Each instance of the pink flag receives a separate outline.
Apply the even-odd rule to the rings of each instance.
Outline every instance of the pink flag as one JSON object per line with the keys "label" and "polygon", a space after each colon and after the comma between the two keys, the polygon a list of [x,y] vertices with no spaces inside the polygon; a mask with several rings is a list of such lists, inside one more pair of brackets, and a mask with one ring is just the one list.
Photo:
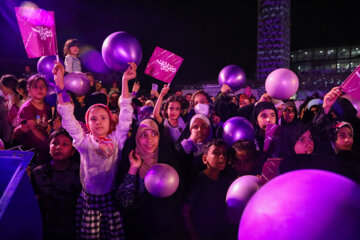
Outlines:
{"label": "pink flag", "polygon": [[145,74],[149,75],[157,79],[170,84],[183,61],[183,58],[180,57],[170,52],[159,47],[156,47],[149,61],[145,70]]}
{"label": "pink flag", "polygon": [[346,93],[351,96],[360,101],[360,66],[358,66],[340,86],[340,90]]}
{"label": "pink flag", "polygon": [[24,10],[20,7],[16,7],[15,10],[18,23],[26,52],[29,58],[33,58],[52,55],[58,55],[57,46],[55,24],[54,11],[46,11],[42,9],[37,10],[35,14],[24,14]]}

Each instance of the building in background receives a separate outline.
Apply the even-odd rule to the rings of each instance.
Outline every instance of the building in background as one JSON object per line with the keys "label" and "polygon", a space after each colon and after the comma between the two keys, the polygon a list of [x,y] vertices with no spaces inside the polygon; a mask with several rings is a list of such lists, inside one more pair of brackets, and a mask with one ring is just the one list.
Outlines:
{"label": "building in background", "polygon": [[274,70],[280,68],[290,68],[290,0],[258,0],[258,26],[257,61],[257,81],[264,83],[268,75]]}
{"label": "building in background", "polygon": [[291,53],[291,69],[299,76],[300,89],[309,90],[317,89],[328,90],[335,86],[340,85],[351,73],[356,67],[360,65],[360,45],[353,45],[349,46],[329,47],[293,50]]}

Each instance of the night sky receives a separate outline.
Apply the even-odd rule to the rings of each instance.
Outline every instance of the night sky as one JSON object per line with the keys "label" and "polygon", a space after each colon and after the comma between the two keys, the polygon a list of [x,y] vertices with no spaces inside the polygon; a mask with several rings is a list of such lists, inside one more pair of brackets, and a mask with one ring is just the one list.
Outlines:
{"label": "night sky", "polygon": [[[34,1],[38,6],[47,10],[55,11],[58,44],[60,53],[67,38],[78,38],[82,44],[90,45],[100,51],[102,43],[109,34],[118,31],[126,31],[135,36],[141,43],[143,50],[143,58],[139,68],[139,78],[148,79],[142,73],[153,51],[156,46],[169,50],[184,58],[184,62],[174,80],[175,83],[193,83],[201,81],[215,81],[221,69],[227,65],[234,64],[242,67],[249,78],[254,78],[256,70],[257,20],[257,0],[239,0],[235,1],[225,0],[215,2],[207,1],[125,1],[121,0],[113,1],[72,0],[52,1]],[[317,0],[300,0],[292,1],[291,18],[291,49],[327,46],[337,46],[345,44],[360,44],[359,21],[359,5],[358,1],[340,0],[333,1]],[[6,0],[1,2],[1,15],[0,30],[1,34],[0,47],[1,58],[27,59],[16,21],[13,7],[20,5],[21,1]],[[0,68],[0,74],[7,70]]]}

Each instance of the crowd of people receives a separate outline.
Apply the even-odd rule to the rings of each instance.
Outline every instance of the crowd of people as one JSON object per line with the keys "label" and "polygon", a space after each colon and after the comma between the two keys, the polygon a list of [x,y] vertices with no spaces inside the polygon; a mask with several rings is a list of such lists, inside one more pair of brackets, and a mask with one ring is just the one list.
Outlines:
{"label": "crowd of people", "polygon": [[[49,87],[48,82],[42,75],[34,74],[25,79],[18,79],[12,75],[3,75],[0,80],[1,92],[0,101],[1,117],[0,136],[3,149],[35,151],[35,155],[29,168],[29,173],[43,216],[44,239],[236,239],[239,220],[233,221],[227,212],[225,198],[227,190],[232,182],[239,177],[246,175],[257,175],[263,184],[280,174],[299,169],[321,169],[338,173],[360,184],[360,120],[356,116],[357,112],[350,101],[341,97],[342,91],[336,86],[322,98],[307,98],[298,108],[293,100],[284,100],[274,105],[271,97],[266,93],[256,100],[249,91],[238,96],[233,95],[229,86],[223,85],[219,94],[212,97],[202,89],[183,96],[180,90],[168,97],[170,86],[164,85],[160,92],[152,90],[148,96],[137,96],[141,85],[136,79],[137,64],[131,63],[121,79],[121,88],[115,82],[109,91],[95,82],[92,73],[86,73],[92,88],[85,96],[74,96],[64,88],[64,74],[75,70],[81,71],[81,64],[77,61],[78,47],[76,41],[69,41],[66,46],[65,68],[61,63],[56,63],[53,73],[56,86],[57,102],[56,106],[49,106],[45,100]],[[148,192],[145,186],[144,179],[149,169],[157,163],[165,163],[171,166],[178,172],[180,183],[175,193],[165,198],[155,197]],[[255,140],[240,139],[230,146],[223,140],[223,124],[232,117],[244,117],[253,124]],[[276,128],[269,139],[270,126]],[[267,176],[270,167],[273,174]],[[129,92],[129,81],[133,86]],[[267,164],[272,161],[279,164]]]}

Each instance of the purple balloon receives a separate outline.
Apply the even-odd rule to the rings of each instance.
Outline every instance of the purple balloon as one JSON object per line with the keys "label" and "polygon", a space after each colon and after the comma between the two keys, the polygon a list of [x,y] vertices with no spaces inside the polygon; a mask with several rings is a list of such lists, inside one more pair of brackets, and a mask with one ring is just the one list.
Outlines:
{"label": "purple balloon", "polygon": [[82,96],[86,94],[90,89],[90,82],[86,75],[82,73],[78,73],[74,72],[72,73],[68,73],[64,78],[64,85],[66,89],[72,92],[77,96]]}
{"label": "purple balloon", "polygon": [[253,141],[254,139],[254,129],[251,123],[246,119],[242,117],[234,117],[229,119],[224,123],[223,128],[223,138],[226,143],[230,146],[235,142],[239,140],[246,140]]}
{"label": "purple balloon", "polygon": [[[48,83],[54,83],[54,76],[52,72],[53,69],[55,65],[56,57],[57,56],[52,55],[50,56],[45,56],[41,57],[38,61],[37,66],[38,73],[45,76],[45,80],[46,79]],[[60,61],[63,65],[63,61],[61,60]]]}
{"label": "purple balloon", "polygon": [[260,180],[258,177],[251,175],[245,175],[236,179],[230,186],[227,192],[226,196],[227,210],[230,221],[234,224],[238,224],[242,213],[247,203],[254,193],[258,191],[260,187]]}
{"label": "purple balloon", "polygon": [[297,92],[299,86],[299,82],[298,78],[296,74],[290,70],[285,68],[280,68],[271,72],[268,76],[265,83],[265,88],[267,93],[272,97],[276,99],[283,100],[288,99],[292,96]]}
{"label": "purple balloon", "polygon": [[94,50],[89,50],[80,56],[83,65],[88,69],[93,72],[100,73],[104,73],[108,71],[109,70],[105,64],[103,59],[102,59],[101,55],[98,51]]}
{"label": "purple balloon", "polygon": [[177,172],[174,168],[167,164],[154,164],[148,171],[144,178],[145,186],[148,192],[154,196],[164,198],[169,196],[173,194],[177,190],[179,183],[179,177]]}
{"label": "purple balloon", "polygon": [[108,36],[103,43],[102,48],[102,55],[103,59],[107,66],[113,70],[121,72],[125,72],[129,66],[128,62],[134,62],[138,65],[140,64],[142,57],[142,49],[140,44],[138,40],[132,35],[128,33],[124,32],[115,32]]}
{"label": "purple balloon", "polygon": [[356,183],[347,178],[334,173],[320,170],[297,170],[281,175],[273,179],[267,183],[258,191],[254,195],[250,200],[244,210],[239,226],[238,239],[247,240],[277,240],[332,239],[359,239],[360,233],[360,186]]}
{"label": "purple balloon", "polygon": [[238,90],[245,85],[246,80],[246,76],[244,71],[241,67],[234,65],[231,65],[224,67],[220,72],[218,79],[220,85],[226,84],[233,90],[231,91],[236,91]]}
{"label": "purple balloon", "polygon": [[150,117],[153,113],[154,107],[150,106],[143,106],[139,109],[138,114],[138,120],[140,121],[145,118]]}

